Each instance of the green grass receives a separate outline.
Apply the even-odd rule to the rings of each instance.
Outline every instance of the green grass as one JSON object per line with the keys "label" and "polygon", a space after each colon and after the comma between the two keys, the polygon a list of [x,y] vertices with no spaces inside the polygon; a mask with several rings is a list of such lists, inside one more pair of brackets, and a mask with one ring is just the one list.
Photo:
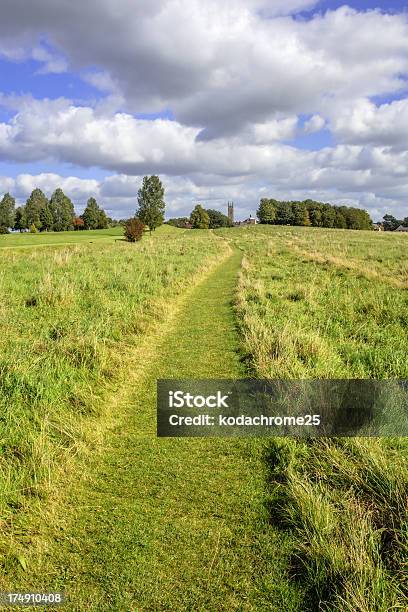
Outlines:
{"label": "green grass", "polygon": [[18,518],[25,516],[27,509],[52,490],[54,466],[77,452],[84,443],[84,423],[88,416],[100,412],[104,393],[123,376],[128,352],[139,343],[150,323],[164,318],[172,298],[186,288],[197,273],[223,252],[224,245],[219,239],[198,234],[193,235],[165,228],[135,245],[124,242],[105,243],[101,251],[100,243],[6,251],[0,273],[2,297],[0,308],[0,323],[2,330],[0,341],[0,507],[2,521],[0,525],[0,549],[7,557],[15,555],[13,540]]}
{"label": "green grass", "polygon": [[122,238],[123,234],[123,229],[119,227],[102,230],[90,230],[63,232],[51,232],[34,234],[28,233],[24,233],[0,235],[0,248],[20,248],[50,246],[74,244],[83,244],[96,242],[111,243]]}
{"label": "green grass", "polygon": [[[248,364],[254,376],[277,378],[408,378],[408,314],[406,237],[359,232],[257,226],[248,230],[221,233],[242,249],[244,256],[236,307]],[[406,439],[391,439],[271,440],[269,461],[272,523],[294,537],[292,573],[300,580],[311,609],[370,612],[405,609],[408,585],[406,579],[408,484],[408,444]]]}
{"label": "green grass", "polygon": [[0,339],[0,475],[2,591],[20,585],[39,589],[66,588],[72,610],[262,610],[378,612],[405,609],[407,590],[404,562],[407,552],[407,439],[253,440],[157,439],[155,433],[155,382],[157,378],[263,376],[278,378],[407,378],[408,322],[406,236],[336,230],[259,226],[207,232],[162,228],[136,245],[129,245],[117,234],[92,232],[93,240],[83,233],[0,237],[4,249],[1,272]]}
{"label": "green grass", "polygon": [[[235,252],[185,295],[168,325],[160,326],[140,354],[146,355],[144,365],[138,362],[136,349],[133,372],[129,372],[125,391],[105,409],[118,415],[105,435],[102,447],[79,459],[76,479],[63,497],[63,513],[57,511],[46,520],[40,515],[21,540],[35,542],[24,554],[26,571],[10,558],[8,569],[15,583],[24,581],[25,588],[64,589],[69,594],[71,610],[276,610],[295,610],[302,598],[298,588],[288,580],[285,564],[286,537],[270,532],[264,454],[266,444],[241,440],[184,439],[157,439],[155,435],[155,389],[157,377],[239,377],[246,374],[239,357],[239,338],[235,329],[232,306],[241,255]],[[220,240],[219,249],[226,249]]]}

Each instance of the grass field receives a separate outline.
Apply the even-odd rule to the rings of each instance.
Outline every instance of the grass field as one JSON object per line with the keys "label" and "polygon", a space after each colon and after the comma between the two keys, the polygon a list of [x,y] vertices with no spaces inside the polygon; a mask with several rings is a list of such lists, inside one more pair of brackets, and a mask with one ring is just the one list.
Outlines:
{"label": "grass field", "polygon": [[[233,242],[245,252],[236,302],[249,370],[256,376],[271,378],[408,378],[408,242],[405,236],[342,231],[258,226],[234,235]],[[341,610],[385,610],[403,609],[407,602],[406,558],[407,546],[408,472],[407,468],[408,446],[406,439],[327,439],[308,442],[275,440],[270,444],[271,516],[274,523],[295,537],[294,551],[296,562],[292,572],[302,579],[305,590],[309,590],[310,606]]]}
{"label": "grass field", "polygon": [[16,233],[5,235],[0,235],[0,248],[27,248],[64,245],[73,244],[101,243],[111,243],[117,240],[122,240],[123,232],[121,227],[102,230],[88,230],[64,232],[52,232],[32,234],[30,233]]}
{"label": "grass field", "polygon": [[325,610],[370,612],[406,609],[407,499],[407,442],[403,438],[298,440],[158,440],[155,436],[155,379],[162,377],[211,378],[248,376],[282,378],[408,378],[407,237],[351,231],[259,226],[216,231],[185,231],[164,227],[134,246],[123,242],[117,230],[57,234],[0,236],[2,250],[0,319],[3,332],[0,341],[0,479],[2,576],[0,591],[23,585],[32,588],[66,588],[72,610]]}
{"label": "grass field", "polygon": [[[151,238],[147,235],[143,243],[135,245],[113,240],[107,232],[96,232],[92,242],[83,243],[83,232],[67,236],[68,243],[73,237],[78,237],[78,245],[64,244],[64,234],[59,235],[60,247],[20,249],[10,250],[4,255],[0,275],[1,299],[0,316],[2,332],[0,340],[0,404],[2,417],[0,423],[0,505],[4,533],[13,533],[16,527],[15,519],[22,514],[28,504],[45,494],[45,489],[52,486],[52,467],[58,460],[76,452],[83,440],[82,417],[98,412],[103,393],[120,377],[127,351],[136,344],[151,322],[164,316],[168,300],[187,286],[197,272],[211,260],[218,257],[223,245],[213,237],[186,235],[166,227]],[[21,242],[25,243],[31,236],[21,235]],[[15,242],[20,236],[5,236]],[[45,245],[50,235],[41,236]],[[8,546],[7,536],[2,549]]]}

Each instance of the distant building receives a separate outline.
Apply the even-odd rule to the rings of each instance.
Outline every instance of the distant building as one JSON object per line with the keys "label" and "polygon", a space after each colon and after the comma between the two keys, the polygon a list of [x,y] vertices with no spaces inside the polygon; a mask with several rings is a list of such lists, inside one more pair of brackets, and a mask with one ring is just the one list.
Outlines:
{"label": "distant building", "polygon": [[408,232],[408,227],[401,225],[399,227],[394,230],[397,232]]}
{"label": "distant building", "polygon": [[228,202],[228,211],[227,215],[229,220],[232,225],[234,224],[234,205],[232,201],[230,202]]}
{"label": "distant building", "polygon": [[384,231],[384,227],[383,227],[382,223],[374,223],[373,226],[373,230],[376,231]]}
{"label": "distant building", "polygon": [[235,226],[248,225],[254,225],[258,223],[255,217],[254,219],[251,214],[250,217],[242,221],[235,222],[234,224]]}

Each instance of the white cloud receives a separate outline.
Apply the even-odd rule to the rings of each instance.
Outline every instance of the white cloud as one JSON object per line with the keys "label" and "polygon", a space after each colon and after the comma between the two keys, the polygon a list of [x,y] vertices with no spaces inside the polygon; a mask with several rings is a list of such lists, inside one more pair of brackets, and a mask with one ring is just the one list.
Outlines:
{"label": "white cloud", "polygon": [[68,65],[67,60],[60,55],[51,52],[41,44],[29,45],[28,46],[16,45],[16,41],[4,41],[0,41],[0,55],[9,60],[19,62],[30,59],[34,60],[42,64],[40,68],[36,72],[36,74],[48,74],[52,73],[59,74],[67,71]]}
{"label": "white cloud", "polygon": [[[285,197],[316,197],[366,203],[377,211],[384,205],[403,211],[408,191],[407,145],[408,103],[406,99],[375,106],[370,97],[403,94],[408,70],[408,15],[389,15],[373,10],[362,13],[345,7],[306,20],[292,17],[297,11],[320,4],[312,0],[228,0],[137,0],[90,0],[83,2],[39,0],[28,4],[22,0],[3,0],[0,27],[0,51],[11,60],[36,59],[42,72],[75,71],[96,88],[110,94],[96,105],[65,100],[35,100],[29,96],[0,96],[0,104],[15,112],[13,119],[0,123],[0,159],[16,162],[68,163],[86,168],[101,167],[115,174],[101,182],[88,183],[72,176],[73,184],[63,183],[80,199],[94,189],[113,209],[130,210],[141,174],[160,173],[169,184],[169,201],[175,210],[185,210],[194,198],[216,202],[234,198],[252,214],[261,193]],[[339,145],[311,152],[285,144],[300,135],[312,136],[324,128],[331,130]],[[12,185],[25,194],[36,179],[51,190],[61,177],[44,173],[35,178],[22,174]],[[176,120],[158,119],[147,122],[134,117],[135,112],[155,112],[170,108]],[[299,116],[310,116],[301,129]],[[48,44],[40,42],[45,32]]]}
{"label": "white cloud", "polygon": [[43,64],[37,72],[38,74],[61,73],[66,72],[67,68],[67,61],[63,58],[55,55],[51,53],[45,48],[40,45],[32,49],[31,58]]}
{"label": "white cloud", "polygon": [[334,133],[341,141],[354,144],[367,144],[379,146],[387,146],[397,150],[407,149],[408,139],[408,99],[398,100],[378,106],[366,99],[360,99],[338,111],[333,117],[331,123],[331,128]]}
{"label": "white cloud", "polygon": [[[180,124],[204,128],[202,138],[211,138],[238,132],[247,125],[276,119],[278,113],[288,116],[299,113],[320,114],[335,100],[349,101],[357,98],[401,90],[405,85],[402,75],[408,71],[408,23],[406,15],[385,15],[377,11],[359,13],[346,7],[317,16],[308,21],[281,16],[318,3],[299,0],[270,2],[258,0],[232,0],[228,2],[191,0],[93,0],[80,4],[63,0],[50,6],[49,0],[40,0],[28,4],[23,0],[3,0],[0,32],[10,53],[13,46],[36,44],[43,31],[72,67],[80,71],[99,88],[121,94],[131,112],[150,112],[171,108]],[[90,67],[99,67],[99,71],[88,72]]]}
{"label": "white cloud", "polygon": [[[208,208],[215,208],[225,211],[227,200],[234,200],[237,218],[243,218],[255,214],[260,197],[271,196],[284,200],[293,199],[303,199],[305,195],[301,180],[284,182],[268,181],[259,181],[253,178],[231,182],[227,179],[216,184],[209,184],[199,176],[194,178],[166,176],[161,176],[166,189],[167,216],[180,216],[189,214],[196,202],[200,202]],[[124,218],[134,214],[137,207],[137,193],[142,181],[142,176],[112,175],[99,181],[78,178],[74,176],[63,177],[53,173],[43,173],[38,175],[22,174],[13,179],[6,177],[0,177],[0,198],[5,191],[10,191],[17,199],[19,204],[23,203],[34,188],[39,186],[49,197],[56,187],[61,187],[74,202],[78,213],[82,211],[89,196],[94,196],[110,215],[116,218]],[[385,189],[383,194],[376,194],[367,187],[354,181],[340,189],[333,190],[330,182],[334,175],[337,181],[343,172],[328,169],[329,176],[312,184],[312,172],[307,180],[306,175],[302,178],[308,182],[309,189],[307,195],[312,198],[337,204],[359,205],[369,210],[375,220],[380,219],[386,212],[390,212],[401,218],[408,215],[408,211],[401,203],[399,190],[396,194],[392,186]],[[408,184],[405,184],[404,193],[408,198]]]}
{"label": "white cloud", "polygon": [[324,118],[317,114],[315,114],[311,117],[305,122],[304,127],[304,133],[309,134],[311,134],[319,131],[324,128],[326,123]]}

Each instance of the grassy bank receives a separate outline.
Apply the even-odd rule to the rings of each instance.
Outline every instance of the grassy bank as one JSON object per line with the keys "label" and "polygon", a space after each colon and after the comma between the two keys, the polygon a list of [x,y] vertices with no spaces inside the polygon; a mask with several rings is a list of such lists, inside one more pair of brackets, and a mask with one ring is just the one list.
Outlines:
{"label": "grassy bank", "polygon": [[[84,443],[86,418],[100,411],[102,397],[125,374],[127,353],[138,344],[151,323],[163,317],[173,297],[192,282],[194,276],[222,254],[225,244],[215,237],[197,233],[193,235],[165,227],[136,245],[123,242],[82,244],[57,247],[4,250],[0,278],[1,293],[0,320],[2,331],[0,342],[0,548],[4,564],[19,557],[18,536],[26,530],[25,517],[30,506],[43,503],[52,492],[54,466],[69,459]],[[46,244],[49,235],[33,236]]]}
{"label": "grassy bank", "polygon": [[[406,237],[393,235],[378,236],[374,233],[260,226],[222,232],[245,252],[237,301],[237,312],[249,367],[255,376],[277,378],[408,378],[408,325]],[[270,472],[271,522],[294,537],[292,576],[302,584],[310,609],[371,612],[403,609],[406,603],[407,587],[404,560],[407,551],[408,445],[405,439],[333,439],[311,441],[271,440],[268,461]]]}

